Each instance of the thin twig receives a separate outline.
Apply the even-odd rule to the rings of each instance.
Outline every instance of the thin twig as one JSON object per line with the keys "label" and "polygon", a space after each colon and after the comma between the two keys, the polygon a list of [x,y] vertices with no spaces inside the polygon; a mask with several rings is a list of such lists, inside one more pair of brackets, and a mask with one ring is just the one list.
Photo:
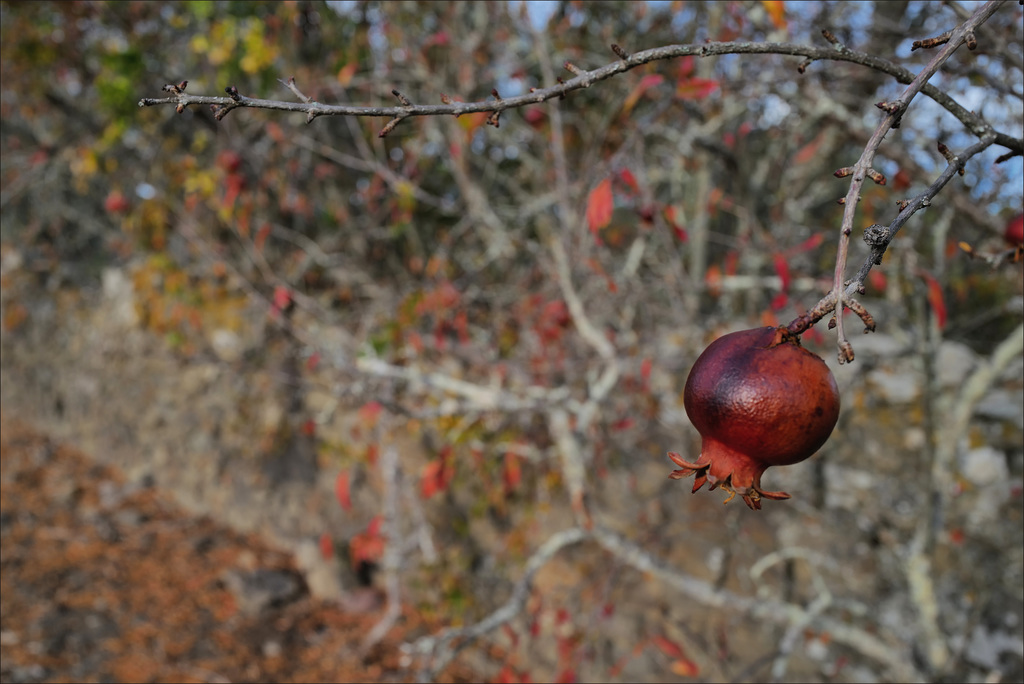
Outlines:
{"label": "thin twig", "polygon": [[[835,309],[837,320],[837,340],[839,363],[847,363],[854,360],[854,352],[846,336],[842,314],[846,283],[845,274],[850,238],[862,186],[872,167],[875,154],[888,131],[899,122],[912,100],[951,55],[965,42],[967,34],[982,24],[1002,5],[1005,0],[994,0],[977,9],[969,19],[952,31],[949,41],[914,79],[897,99],[884,104],[887,115],[879,124],[866,145],[859,160],[852,168],[852,179],[845,199],[844,214],[841,224],[832,291],[835,296]],[[988,136],[989,130],[982,134]]]}

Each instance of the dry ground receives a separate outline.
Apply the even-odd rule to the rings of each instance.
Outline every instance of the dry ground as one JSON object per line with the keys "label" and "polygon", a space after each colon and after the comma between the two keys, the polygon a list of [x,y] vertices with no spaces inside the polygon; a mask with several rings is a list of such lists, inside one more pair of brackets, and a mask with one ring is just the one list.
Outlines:
{"label": "dry ground", "polygon": [[[185,515],[154,489],[129,485],[118,472],[21,425],[4,422],[0,444],[0,527],[2,543],[0,583],[0,681],[126,681],[130,682],[321,681],[409,681],[414,672],[402,666],[399,646],[407,639],[437,628],[407,609],[396,627],[364,658],[357,655],[361,639],[381,617],[381,601],[367,601],[360,612],[314,603],[304,591],[281,604],[248,615],[224,581],[226,573],[252,573],[262,568],[292,574],[290,557],[263,544],[257,538],[234,533],[206,519]],[[473,681],[474,673],[454,668],[444,673],[444,681]]]}

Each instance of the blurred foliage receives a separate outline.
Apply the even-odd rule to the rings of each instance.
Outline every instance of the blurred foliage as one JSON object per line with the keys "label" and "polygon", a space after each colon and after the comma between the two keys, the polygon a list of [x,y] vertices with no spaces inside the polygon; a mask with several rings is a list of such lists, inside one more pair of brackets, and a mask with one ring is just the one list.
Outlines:
{"label": "blurred foliage", "polygon": [[[940,32],[957,21],[953,11],[938,3],[709,3],[559,2],[543,27],[530,29],[532,9],[517,3],[344,2],[224,2],[0,3],[2,242],[20,249],[46,289],[94,287],[105,265],[131,268],[139,321],[187,357],[210,351],[212,329],[269,336],[243,312],[258,294],[269,311],[278,287],[294,294],[311,327],[345,331],[343,351],[501,387],[566,387],[573,397],[583,397],[598,360],[573,329],[547,244],[560,239],[570,255],[572,281],[589,314],[622,354],[625,373],[586,440],[598,482],[638,453],[664,453],[665,431],[657,416],[704,339],[736,322],[784,323],[818,300],[831,281],[844,184],[830,173],[856,160],[879,115],[872,103],[893,95],[895,83],[855,64],[817,62],[798,75],[794,58],[757,55],[654,63],[552,103],[502,113],[499,129],[485,125],[486,115],[406,119],[383,141],[377,137],[384,120],[322,117],[307,126],[304,116],[238,108],[218,123],[207,109],[138,108],[137,101],[185,79],[190,93],[218,95],[230,84],[249,97],[292,99],[282,80],[322,103],[393,104],[392,87],[416,102],[487,99],[495,87],[504,97],[549,84],[567,60],[589,69],[612,61],[611,42],[633,51],[665,44],[738,39],[821,43],[820,28],[830,26],[850,45],[919,69],[931,56],[905,51],[906,36]],[[1019,268],[991,269],[954,248],[962,240],[982,251],[998,249],[1003,223],[1021,209],[1021,158],[996,166],[994,147],[973,162],[893,244],[867,299],[881,308],[880,327],[922,337],[908,322],[926,296],[921,269],[939,278],[949,311],[945,334],[985,351],[1017,323],[1011,302],[1022,293]],[[381,381],[346,399],[354,406],[379,398],[414,413],[404,429],[434,446],[419,475],[456,535],[469,537],[470,520],[490,516],[515,559],[528,553],[524,532],[562,485],[543,418],[530,412],[452,415],[441,398],[414,398]],[[962,147],[968,139],[959,122],[918,103],[882,146],[878,164],[891,183],[865,189],[857,224],[890,223],[898,200],[927,188],[944,164],[933,148],[937,137]],[[984,113],[1010,135],[1021,135],[1020,8],[1014,3],[987,24],[977,53],[959,54],[938,83],[960,99],[986,89]],[[478,552],[455,545],[443,553],[443,581],[423,584],[456,616],[479,599],[457,580],[479,562]],[[352,439],[324,433],[323,449],[337,464],[372,469],[377,453]],[[605,180],[612,190],[607,222],[592,232],[584,220],[587,198]],[[854,268],[866,252],[857,240],[851,259]],[[682,344],[671,340],[680,329],[694,332]],[[893,13],[885,22],[871,22],[873,11]],[[25,309],[7,308],[16,327]]]}

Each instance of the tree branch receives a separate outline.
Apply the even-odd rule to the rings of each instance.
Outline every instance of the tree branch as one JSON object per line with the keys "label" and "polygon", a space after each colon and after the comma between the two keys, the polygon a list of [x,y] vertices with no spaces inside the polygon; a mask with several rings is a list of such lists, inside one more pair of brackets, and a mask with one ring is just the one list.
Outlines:
{"label": "tree branch", "polygon": [[824,593],[806,609],[793,604],[753,598],[720,589],[705,581],[692,577],[665,563],[629,540],[605,528],[597,527],[589,531],[576,527],[553,534],[527,561],[523,576],[514,586],[511,597],[500,607],[482,620],[467,627],[446,629],[435,635],[421,638],[405,647],[406,652],[421,657],[423,663],[415,678],[420,681],[431,681],[463,649],[481,637],[513,619],[525,608],[536,572],[565,547],[592,540],[620,561],[643,573],[654,576],[694,601],[708,607],[727,609],[745,613],[755,618],[784,626],[814,626],[828,632],[832,638],[887,666],[898,681],[922,681],[922,676],[910,663],[909,655],[880,637],[850,625],[846,620],[831,618],[821,613],[832,603],[832,595]]}
{"label": "tree branch", "polygon": [[[857,207],[864,181],[867,177],[880,184],[885,184],[885,178],[872,169],[875,154],[889,130],[897,125],[913,99],[922,90],[927,82],[962,44],[975,29],[983,24],[1006,0],[992,0],[976,10],[972,16],[952,31],[948,41],[932,60],[911,82],[898,98],[889,102],[880,102],[877,106],[887,112],[886,117],[880,122],[855,165],[838,171],[837,176],[853,175],[850,186],[844,201],[844,214],[842,219],[832,288],[830,295],[832,301],[822,306],[829,296],[822,300],[815,308],[816,313],[826,314],[830,310],[834,311],[837,331],[838,360],[841,364],[854,361],[853,349],[845,333],[843,311],[846,286],[845,273],[850,239]],[[977,134],[985,140],[993,134],[987,124]],[[803,315],[790,324],[789,329],[794,331],[802,326]]]}
{"label": "tree branch", "polygon": [[[139,99],[138,107],[165,105],[185,106],[208,105],[216,108],[219,118],[232,109],[243,107],[306,113],[308,122],[320,116],[376,116],[402,119],[415,116],[460,115],[478,112],[494,113],[540,103],[557,98],[651,62],[689,56],[705,57],[732,54],[777,54],[804,57],[811,61],[843,61],[862,65],[894,77],[900,83],[911,83],[915,76],[911,71],[885,59],[846,48],[826,48],[786,43],[738,42],[734,41],[664,46],[641,51],[590,71],[582,70],[572,79],[522,95],[500,99],[432,105],[413,104],[387,107],[379,107],[323,104],[314,100],[291,102],[244,97],[192,96],[181,89],[171,97]],[[973,134],[981,136],[991,129],[980,117],[962,106],[935,86],[925,84],[920,90],[960,120]],[[995,142],[1019,155],[1024,155],[1024,139],[997,132]]]}

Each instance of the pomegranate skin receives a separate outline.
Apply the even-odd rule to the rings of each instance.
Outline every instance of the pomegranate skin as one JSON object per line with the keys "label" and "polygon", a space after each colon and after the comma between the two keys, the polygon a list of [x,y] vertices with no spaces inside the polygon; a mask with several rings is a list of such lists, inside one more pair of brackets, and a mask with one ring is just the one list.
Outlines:
{"label": "pomegranate skin", "polygon": [[789,465],[808,459],[827,441],[838,419],[840,400],[834,377],[822,359],[801,347],[798,338],[783,327],[766,327],[732,333],[715,340],[698,358],[691,370],[684,389],[684,405],[688,415],[702,437],[701,455],[696,463],[687,462],[671,451],[668,456],[681,468],[669,476],[676,479],[695,474],[694,493],[707,482],[712,490],[719,487],[741,496],[750,508],[759,510],[761,498],[788,499],[788,493],[764,491],[759,484],[765,469],[774,465]]}

